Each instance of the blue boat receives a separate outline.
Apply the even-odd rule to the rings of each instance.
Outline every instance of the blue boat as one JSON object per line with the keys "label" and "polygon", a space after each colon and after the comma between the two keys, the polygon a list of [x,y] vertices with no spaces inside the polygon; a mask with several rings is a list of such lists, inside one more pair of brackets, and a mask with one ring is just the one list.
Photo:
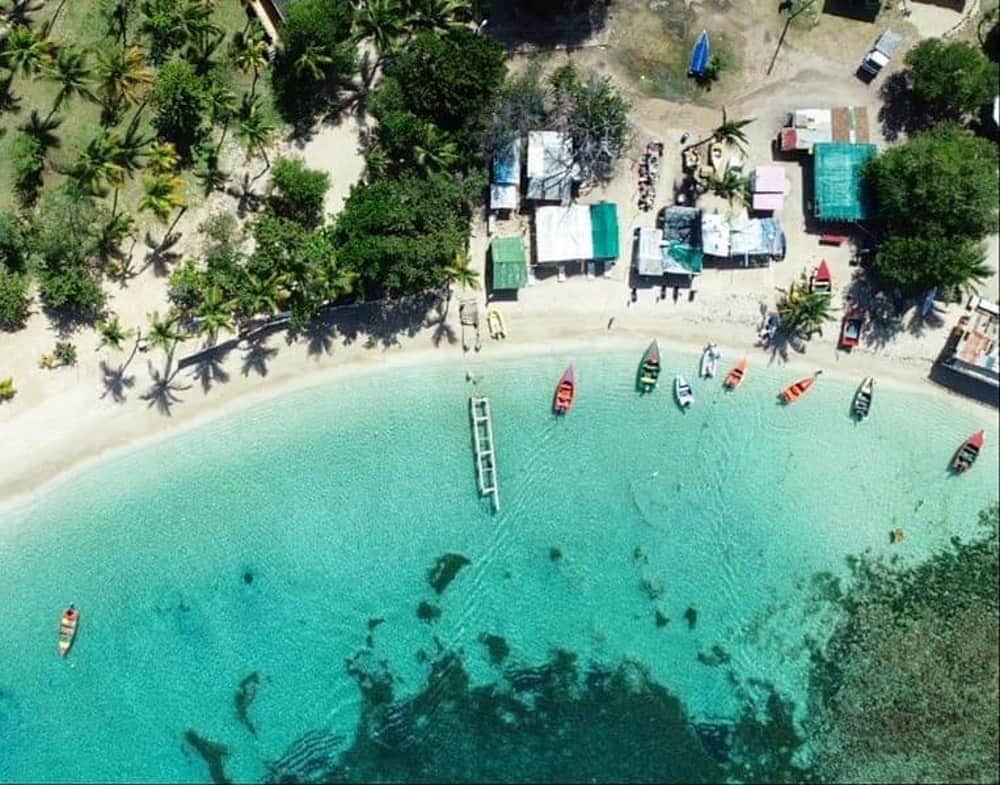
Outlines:
{"label": "blue boat", "polygon": [[689,75],[699,78],[704,76],[707,71],[711,56],[709,39],[707,31],[703,30],[696,41],[692,51],[689,67]]}

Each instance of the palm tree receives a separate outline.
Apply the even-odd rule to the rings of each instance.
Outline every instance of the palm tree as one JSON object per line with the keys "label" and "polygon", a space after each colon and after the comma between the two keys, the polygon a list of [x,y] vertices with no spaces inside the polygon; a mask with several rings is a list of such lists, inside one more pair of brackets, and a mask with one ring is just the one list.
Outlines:
{"label": "palm tree", "polygon": [[786,290],[781,290],[782,296],[777,306],[781,329],[791,336],[808,340],[815,333],[822,333],[822,325],[830,319],[832,306],[829,292],[811,292],[807,275],[803,272],[799,280],[795,282]]}
{"label": "palm tree", "polygon": [[156,142],[149,148],[147,162],[147,166],[154,175],[169,174],[174,172],[179,163],[180,159],[174,144],[169,142]]}
{"label": "palm tree", "polygon": [[139,202],[139,210],[150,210],[158,219],[165,223],[175,208],[185,209],[185,203],[182,192],[183,182],[177,175],[170,173],[161,173],[148,176],[144,179],[144,193]]}
{"label": "palm tree", "polygon": [[448,139],[447,134],[439,129],[435,124],[429,122],[424,125],[422,134],[423,138],[420,143],[414,146],[413,151],[415,164],[426,172],[448,169],[454,165],[458,159],[458,154],[456,144]]}
{"label": "palm tree", "polygon": [[[98,250],[102,257],[107,259],[117,253],[122,243],[125,239],[134,235],[136,224],[135,219],[128,213],[123,212],[119,214],[113,213],[110,219],[101,229],[98,239]],[[115,270],[124,277],[125,270],[120,265]]]}
{"label": "palm tree", "polygon": [[0,380],[0,402],[12,400],[16,393],[13,377],[8,377]]}
{"label": "palm tree", "polygon": [[259,314],[273,315],[280,310],[279,301],[281,297],[281,279],[277,273],[273,273],[265,278],[248,272],[240,289],[239,309],[247,320]]}
{"label": "palm tree", "polygon": [[230,55],[233,63],[243,73],[253,73],[253,81],[251,87],[251,96],[254,92],[259,77],[268,64],[268,47],[266,41],[259,35],[255,33],[235,33]]}
{"label": "palm tree", "polygon": [[755,120],[755,118],[748,118],[740,120],[729,120],[724,106],[722,112],[722,123],[715,129],[711,135],[688,145],[686,149],[697,147],[709,141],[716,140],[723,143],[732,145],[744,151],[749,141],[743,129]]}
{"label": "palm tree", "polygon": [[134,45],[106,53],[99,50],[97,72],[106,111],[110,116],[115,117],[125,105],[133,105],[139,102],[147,87],[153,82],[153,71],[145,65],[145,57],[141,47]]}
{"label": "palm tree", "polygon": [[448,284],[457,283],[463,289],[467,288],[478,291],[481,287],[479,272],[471,268],[471,259],[466,249],[457,249],[454,254],[452,262],[443,270]]}
{"label": "palm tree", "polygon": [[100,338],[98,349],[107,347],[116,351],[123,351],[124,342],[132,336],[134,331],[130,329],[126,329],[122,326],[119,318],[116,314],[112,314],[110,318],[106,320],[100,321],[96,325]]}
{"label": "palm tree", "polygon": [[53,44],[44,33],[27,25],[16,25],[8,31],[3,43],[3,49],[0,53],[0,59],[12,74],[18,73],[25,78],[36,76],[50,66],[53,61]]}
{"label": "palm tree", "polygon": [[220,168],[218,149],[204,149],[199,151],[197,158],[197,164],[194,170],[194,174],[201,184],[204,196],[208,197],[212,192],[223,190],[228,182],[228,174]]}
{"label": "palm tree", "polygon": [[36,109],[32,109],[27,122],[19,127],[25,134],[36,140],[43,155],[49,149],[59,147],[61,143],[58,136],[54,133],[63,122],[61,118],[50,117],[43,120]]}
{"label": "palm tree", "polygon": [[463,26],[462,19],[470,16],[470,10],[467,2],[463,0],[407,0],[406,4],[410,13],[409,23],[413,29],[435,32],[447,32],[451,29]]}
{"label": "palm tree", "polygon": [[235,94],[228,88],[221,84],[216,84],[208,91],[208,108],[212,125],[221,126],[222,130],[215,151],[216,158],[220,152],[229,128],[229,124],[238,111]]}
{"label": "palm tree", "polygon": [[395,48],[397,42],[409,31],[409,15],[399,0],[362,0],[354,15],[354,26],[353,37],[356,42],[370,40],[374,46],[379,62],[391,51]]}
{"label": "palm tree", "polygon": [[746,203],[749,179],[741,176],[735,171],[727,168],[722,175],[714,174],[707,181],[708,186],[716,195],[727,199],[730,205],[738,199]]}
{"label": "palm tree", "polygon": [[120,188],[125,179],[125,170],[118,162],[120,139],[116,133],[106,130],[99,136],[89,142],[79,158],[66,172],[86,194],[94,196],[104,196],[108,191],[108,187]]}
{"label": "palm tree", "polygon": [[333,63],[333,58],[324,52],[322,46],[311,44],[305,48],[296,60],[293,67],[295,75],[301,79],[307,74],[315,81],[321,81],[326,77],[323,67]]}
{"label": "palm tree", "polygon": [[146,337],[150,346],[157,348],[164,352],[166,360],[166,370],[163,376],[169,376],[169,369],[172,362],[174,352],[178,344],[187,338],[187,334],[178,329],[178,315],[171,310],[162,318],[156,310],[148,315],[149,323],[149,329]]}
{"label": "palm tree", "polygon": [[87,62],[87,56],[84,50],[75,47],[67,46],[58,50],[54,60],[46,70],[46,76],[52,81],[56,82],[59,86],[49,117],[57,111],[67,99],[74,97],[81,97],[93,102],[98,100],[91,89],[93,70]]}
{"label": "palm tree", "polygon": [[219,330],[232,330],[233,325],[232,312],[233,302],[224,300],[220,287],[212,286],[204,294],[200,305],[195,315],[198,320],[199,332],[207,337],[209,345],[215,345]]}
{"label": "palm tree", "polygon": [[267,148],[271,142],[274,132],[274,125],[267,119],[259,108],[257,99],[245,94],[238,117],[236,133],[247,148],[247,161],[251,159],[255,152],[259,153],[265,162],[265,171],[271,167],[267,154]]}

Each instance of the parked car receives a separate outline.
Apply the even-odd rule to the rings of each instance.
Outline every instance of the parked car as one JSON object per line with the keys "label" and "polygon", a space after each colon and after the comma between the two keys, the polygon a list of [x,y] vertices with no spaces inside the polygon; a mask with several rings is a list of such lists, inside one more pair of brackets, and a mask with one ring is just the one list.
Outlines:
{"label": "parked car", "polygon": [[887,30],[878,37],[871,49],[864,58],[859,69],[859,76],[869,81],[875,77],[901,49],[905,39],[899,34],[891,30]]}

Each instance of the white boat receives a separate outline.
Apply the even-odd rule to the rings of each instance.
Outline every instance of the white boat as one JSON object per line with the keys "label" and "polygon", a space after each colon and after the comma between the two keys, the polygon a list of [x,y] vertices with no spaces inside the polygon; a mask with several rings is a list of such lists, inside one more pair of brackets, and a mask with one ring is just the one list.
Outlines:
{"label": "white boat", "polygon": [[709,344],[705,349],[701,358],[699,373],[700,377],[709,378],[716,376],[718,366],[718,361],[721,357],[721,353],[715,344]]}
{"label": "white boat", "polygon": [[675,377],[674,393],[678,404],[684,410],[694,402],[694,397],[692,389],[684,376],[679,375]]}

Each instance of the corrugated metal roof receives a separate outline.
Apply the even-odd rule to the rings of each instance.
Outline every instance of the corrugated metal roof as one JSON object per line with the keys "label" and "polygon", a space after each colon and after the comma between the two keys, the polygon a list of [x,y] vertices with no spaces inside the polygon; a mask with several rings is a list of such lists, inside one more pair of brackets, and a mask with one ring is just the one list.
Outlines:
{"label": "corrugated metal roof", "polygon": [[832,221],[850,221],[867,219],[873,214],[869,189],[863,177],[864,166],[877,155],[877,146],[868,144],[825,143],[814,145],[813,172],[815,198],[814,213],[819,220]]}
{"label": "corrugated metal roof", "polygon": [[593,249],[593,258],[599,260],[606,260],[617,259],[619,255],[619,228],[616,203],[603,202],[590,207],[591,226]]}
{"label": "corrugated metal roof", "polygon": [[492,265],[492,286],[494,290],[509,290],[523,288],[527,282],[527,261],[522,237],[495,237],[491,244],[490,250]]}

